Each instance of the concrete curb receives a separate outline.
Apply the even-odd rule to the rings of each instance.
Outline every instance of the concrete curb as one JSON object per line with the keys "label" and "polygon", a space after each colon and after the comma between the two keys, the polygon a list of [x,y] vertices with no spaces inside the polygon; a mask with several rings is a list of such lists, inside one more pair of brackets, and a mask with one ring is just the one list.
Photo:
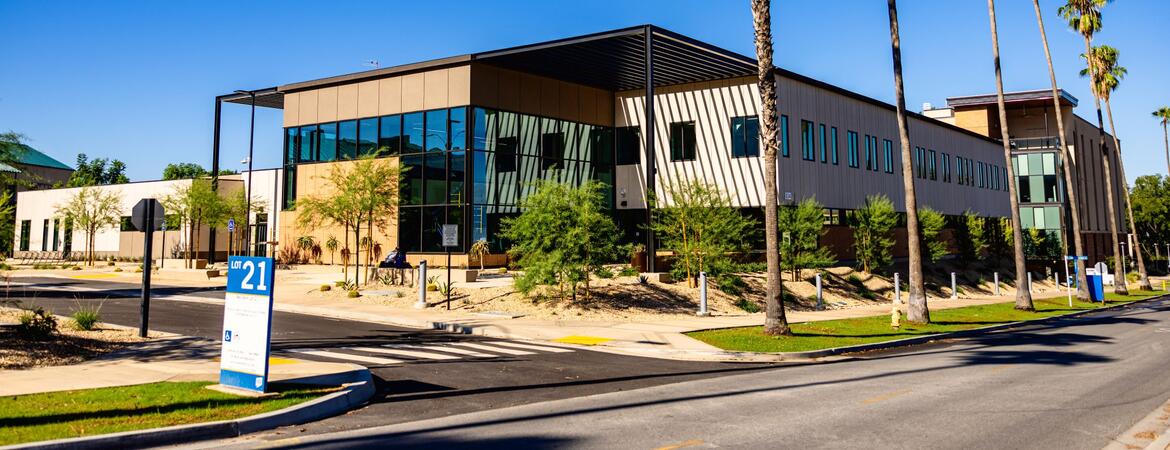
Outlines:
{"label": "concrete curb", "polygon": [[372,377],[367,368],[352,371],[291,381],[287,383],[306,384],[343,385],[343,389],[316,399],[271,412],[232,420],[184,425],[161,428],[12,445],[0,447],[0,450],[35,450],[130,448],[150,447],[193,442],[203,440],[231,438],[254,432],[314,421],[341,414],[366,403],[376,392]]}

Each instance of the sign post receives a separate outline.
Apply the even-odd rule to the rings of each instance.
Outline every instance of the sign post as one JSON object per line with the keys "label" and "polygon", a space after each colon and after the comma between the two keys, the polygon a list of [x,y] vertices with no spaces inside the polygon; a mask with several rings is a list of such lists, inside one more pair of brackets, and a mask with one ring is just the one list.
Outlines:
{"label": "sign post", "polygon": [[132,209],[131,223],[136,229],[145,233],[144,240],[143,272],[140,308],[140,324],[139,337],[146,338],[148,332],[151,274],[153,267],[153,232],[159,228],[165,216],[165,211],[159,202],[152,198],[146,198],[139,201]]}
{"label": "sign post", "polygon": [[450,296],[453,285],[451,275],[451,248],[458,246],[458,224],[444,224],[442,227],[442,243],[444,248],[446,248],[447,257],[446,268],[447,272],[446,283],[446,309],[450,311]]}
{"label": "sign post", "polygon": [[[1079,282],[1079,269],[1074,261],[1073,265],[1075,272],[1076,270],[1075,278],[1070,278],[1069,269],[1069,261],[1083,260],[1087,260],[1087,256],[1070,255],[1066,255],[1064,259],[1068,301],[1069,307],[1073,306],[1072,301],[1073,283],[1075,279],[1078,284]],[[1029,289],[1030,291],[1030,284]]]}
{"label": "sign post", "polygon": [[227,223],[227,227],[229,234],[229,243],[228,241],[229,250],[228,255],[230,256],[232,253],[234,242],[234,237],[235,223],[234,219],[229,219]]}
{"label": "sign post", "polygon": [[273,298],[274,266],[272,258],[235,256],[229,257],[224,311],[220,379],[220,385],[262,393],[266,391],[267,384]]}

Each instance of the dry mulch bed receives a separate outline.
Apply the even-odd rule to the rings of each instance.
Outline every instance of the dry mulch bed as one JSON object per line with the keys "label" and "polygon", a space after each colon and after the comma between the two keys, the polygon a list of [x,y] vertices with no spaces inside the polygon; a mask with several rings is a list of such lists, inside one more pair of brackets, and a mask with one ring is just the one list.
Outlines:
{"label": "dry mulch bed", "polygon": [[[58,316],[58,332],[43,340],[32,340],[23,338],[17,334],[13,327],[0,326],[0,370],[7,370],[75,364],[124,348],[132,344],[145,341],[137,336],[135,330],[109,327],[100,324],[92,331],[77,330],[72,320]],[[20,311],[6,309],[0,311],[0,324],[19,323]]]}

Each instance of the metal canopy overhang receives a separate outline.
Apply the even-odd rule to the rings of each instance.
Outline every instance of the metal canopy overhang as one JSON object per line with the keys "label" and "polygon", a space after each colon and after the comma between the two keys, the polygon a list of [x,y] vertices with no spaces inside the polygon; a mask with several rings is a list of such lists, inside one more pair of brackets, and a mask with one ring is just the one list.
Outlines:
{"label": "metal canopy overhang", "polygon": [[[1040,90],[1009,92],[1004,94],[1004,100],[1006,105],[1047,106],[1052,106],[1052,95],[1050,89]],[[993,105],[997,104],[997,98],[995,94],[982,94],[977,95],[947,98],[947,106],[955,108],[971,107]],[[1074,107],[1078,106],[1078,99],[1060,88],[1057,92],[1063,103]]]}
{"label": "metal canopy overhang", "polygon": [[656,87],[755,75],[757,68],[755,60],[652,25],[635,27],[475,54],[471,55],[471,60],[491,65],[612,91],[641,89],[646,87],[646,32],[651,33],[652,51],[653,83]]}
{"label": "metal canopy overhang", "polygon": [[[256,95],[255,106],[277,109],[283,109],[284,104],[283,93],[276,87],[272,87],[253,91]],[[221,101],[251,106],[251,96],[246,93],[235,92],[235,93],[222,95],[217,98]]]}

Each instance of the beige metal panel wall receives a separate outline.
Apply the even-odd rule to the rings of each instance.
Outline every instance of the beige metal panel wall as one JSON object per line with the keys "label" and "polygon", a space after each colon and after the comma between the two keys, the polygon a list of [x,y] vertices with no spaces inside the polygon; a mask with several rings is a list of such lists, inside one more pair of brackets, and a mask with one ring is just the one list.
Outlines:
{"label": "beige metal panel wall", "polygon": [[597,125],[613,126],[613,94],[609,91],[481,64],[472,64],[470,74],[470,104],[508,111],[530,114]]}
{"label": "beige metal panel wall", "polygon": [[[791,193],[795,200],[814,196],[827,207],[853,209],[862,204],[866,195],[884,193],[902,210],[901,158],[895,114],[892,110],[805,83],[781,77],[778,81],[779,113],[789,117],[790,157],[779,157],[778,183],[782,193]],[[758,90],[753,77],[658,88],[655,96],[657,181],[661,198],[663,184],[673,179],[699,179],[723,187],[737,206],[761,206],[763,202],[763,176],[762,157],[732,158],[730,146],[730,121],[733,116],[758,115]],[[912,118],[909,125],[913,145],[935,150],[938,154],[938,181],[916,179],[920,205],[930,206],[947,214],[960,214],[969,209],[987,215],[1006,216],[1009,208],[1006,190],[996,191],[942,181],[942,153],[959,156],[1003,167],[1004,163],[1001,145],[936,123]],[[818,161],[808,161],[802,160],[800,120],[811,120],[815,127],[824,123],[828,135],[834,126],[838,128],[838,165]],[[669,148],[669,123],[694,120],[698,145],[695,161],[671,162]],[[894,144],[894,173],[878,172],[864,170],[864,139],[866,135],[878,136],[879,161],[884,138]],[[641,125],[644,120],[644,102],[640,90],[616,94],[615,120],[616,126]],[[620,192],[640,193],[644,171],[640,165],[619,167],[617,182],[620,203]],[[861,168],[848,168],[847,131],[858,132]],[[631,198],[626,208],[643,208],[640,198]]]}
{"label": "beige metal panel wall", "polygon": [[[1076,169],[1080,181],[1078,191],[1083,232],[1108,232],[1109,230],[1104,161],[1099,149],[1100,136],[1096,125],[1078,116],[1072,116],[1071,127],[1068,131],[1070,142],[1075,144],[1073,150]],[[1105,134],[1105,143],[1109,150],[1115,213],[1118,226],[1123,233],[1127,230],[1124,197],[1124,182],[1121,178],[1118,168],[1120,163],[1111,135]]]}
{"label": "beige metal panel wall", "polygon": [[284,127],[370,117],[466,105],[470,104],[471,79],[469,66],[464,65],[356,83],[285,94]]}

